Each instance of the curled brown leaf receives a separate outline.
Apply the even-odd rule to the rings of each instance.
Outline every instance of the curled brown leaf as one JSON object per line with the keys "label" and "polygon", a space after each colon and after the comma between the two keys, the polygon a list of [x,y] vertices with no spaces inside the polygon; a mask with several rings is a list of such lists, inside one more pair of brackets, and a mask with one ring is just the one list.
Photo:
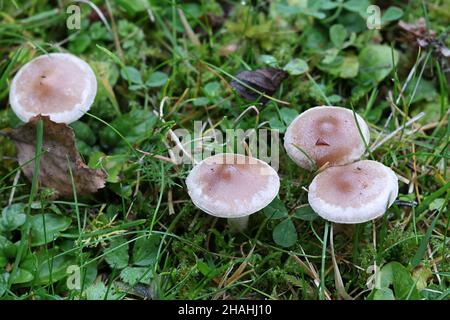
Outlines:
{"label": "curled brown leaf", "polygon": [[94,193],[105,186],[105,181],[106,175],[104,171],[99,169],[90,169],[82,160],[76,148],[75,139],[75,135],[72,129],[65,124],[52,122],[49,117],[43,116],[37,116],[21,127],[7,131],[6,134],[14,143],[16,147],[18,161],[26,177],[31,181],[34,173],[34,159],[36,155],[37,123],[41,118],[44,124],[42,150],[40,161],[38,182],[42,186],[55,189],[59,196],[65,197],[73,195],[73,188],[68,163],[70,163],[77,195],[85,195]]}
{"label": "curled brown leaf", "polygon": [[444,38],[440,39],[435,31],[428,28],[426,22],[425,18],[419,18],[416,22],[412,23],[407,23],[403,21],[399,21],[398,26],[407,33],[410,39],[415,40],[418,45],[423,48],[430,48],[434,50],[438,55],[444,58],[450,58],[450,49],[445,46],[445,39],[446,35],[444,33]]}
{"label": "curled brown leaf", "polygon": [[[236,75],[236,80],[232,80],[230,84],[237,92],[240,96],[248,100],[256,100],[260,95],[258,92],[271,96],[275,93],[282,81],[287,77],[287,73],[280,69],[269,67],[255,70],[256,71],[242,71]],[[269,100],[263,96],[260,101],[264,104]]]}

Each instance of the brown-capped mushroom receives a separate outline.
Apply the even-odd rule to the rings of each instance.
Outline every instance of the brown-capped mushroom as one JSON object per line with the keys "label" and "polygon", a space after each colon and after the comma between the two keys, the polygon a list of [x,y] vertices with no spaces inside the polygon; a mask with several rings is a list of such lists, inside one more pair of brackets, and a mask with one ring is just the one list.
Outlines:
{"label": "brown-capped mushroom", "polygon": [[397,197],[398,193],[398,179],[394,172],[389,168],[378,162],[370,160],[364,160],[341,166],[330,167],[316,175],[309,187],[308,198],[309,203],[313,210],[323,218],[332,222],[346,224],[350,224],[366,222],[374,219],[382,215],[386,212],[387,208],[391,206]]}
{"label": "brown-capped mushroom", "polygon": [[365,150],[365,144],[369,143],[370,133],[367,124],[360,116],[356,114],[356,118],[359,125],[359,130],[352,110],[340,107],[328,106],[320,106],[309,109],[297,116],[287,129],[284,140],[284,145],[289,157],[301,167],[311,171],[316,167],[320,167],[327,163],[331,166],[336,165],[343,165],[359,159]]}
{"label": "brown-capped mushroom", "polygon": [[225,153],[212,156],[205,159],[195,166],[187,177],[186,182],[189,194],[193,202],[198,208],[211,215],[217,217],[228,218],[232,226],[240,231],[246,228],[248,216],[266,207],[277,196],[280,185],[280,181],[278,175],[275,170],[266,163],[258,159],[238,154]]}
{"label": "brown-capped mushroom", "polygon": [[23,66],[15,76],[11,84],[9,100],[12,108],[15,113],[22,121],[27,122],[32,118],[38,115],[42,115],[49,116],[52,121],[59,123],[64,123],[69,124],[81,118],[90,108],[95,98],[97,87],[97,83],[95,75],[91,68],[86,62],[71,54],[63,53],[51,53],[49,54],[40,56],[32,60]]}

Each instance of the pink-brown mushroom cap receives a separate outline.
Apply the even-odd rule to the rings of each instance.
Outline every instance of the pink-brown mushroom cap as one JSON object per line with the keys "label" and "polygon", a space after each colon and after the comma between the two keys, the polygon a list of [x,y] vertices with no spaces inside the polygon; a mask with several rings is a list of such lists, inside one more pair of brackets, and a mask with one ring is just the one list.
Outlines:
{"label": "pink-brown mushroom cap", "polygon": [[245,156],[244,155],[227,153],[215,155],[207,158],[202,161],[193,168],[186,180],[189,195],[196,206],[205,212],[216,217],[229,218],[235,218],[244,217],[254,213],[264,208],[277,196],[280,185],[279,177],[275,170],[266,163],[258,159]]}
{"label": "pink-brown mushroom cap", "polygon": [[370,160],[364,160],[341,166],[330,167],[318,174],[313,180],[309,187],[308,198],[309,203],[313,210],[324,219],[338,223],[360,223],[372,220],[384,214],[387,209],[396,200],[398,193],[398,179],[394,172],[389,168],[378,162]]}
{"label": "pink-brown mushroom cap", "polygon": [[26,64],[21,68],[12,81],[10,91],[10,103],[13,110],[22,121],[27,122],[31,118],[40,114],[49,116],[52,121],[60,123],[71,123],[82,117],[89,109],[94,101],[97,89],[97,81],[94,73],[88,64],[79,58],[71,54],[63,53],[52,53],[37,57]]}
{"label": "pink-brown mushroom cap", "polygon": [[370,133],[367,125],[361,117],[356,114],[356,118],[358,122],[361,132],[358,129],[353,111],[342,107],[326,106],[320,106],[309,109],[297,116],[287,129],[284,140],[284,145],[289,157],[301,167],[310,170],[314,170],[314,163],[318,168],[328,162],[331,166],[336,165],[343,165],[359,159],[365,150],[365,145],[370,141]]}

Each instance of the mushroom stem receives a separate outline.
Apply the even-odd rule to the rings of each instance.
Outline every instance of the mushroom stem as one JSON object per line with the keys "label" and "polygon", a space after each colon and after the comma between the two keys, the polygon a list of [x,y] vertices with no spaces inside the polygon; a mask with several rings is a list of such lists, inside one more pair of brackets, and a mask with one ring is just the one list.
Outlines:
{"label": "mushroom stem", "polygon": [[242,232],[247,228],[249,219],[249,216],[243,216],[245,217],[233,218],[228,218],[228,223],[231,230],[237,232]]}

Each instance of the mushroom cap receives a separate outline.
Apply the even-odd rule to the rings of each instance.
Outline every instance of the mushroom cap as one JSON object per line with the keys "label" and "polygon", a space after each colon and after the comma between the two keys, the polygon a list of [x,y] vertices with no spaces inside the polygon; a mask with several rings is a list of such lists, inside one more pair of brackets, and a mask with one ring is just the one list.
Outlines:
{"label": "mushroom cap", "polygon": [[63,53],[51,53],[49,54],[40,56],[32,60],[23,66],[15,76],[11,84],[9,99],[12,108],[15,113],[22,121],[27,122],[31,118],[40,114],[49,116],[52,121],[59,123],[71,123],[82,117],[90,108],[95,98],[97,87],[97,83],[95,75],[91,68],[86,62],[71,54]]}
{"label": "mushroom cap", "polygon": [[[343,165],[359,159],[365,150],[365,144],[363,140],[356,124],[355,118],[352,110],[340,107],[330,106],[319,106],[307,110],[296,117],[286,130],[284,141],[284,145],[288,155],[297,165],[308,170],[315,170],[311,158],[315,163],[319,168],[327,162],[331,165]],[[367,144],[370,139],[370,134],[368,126],[362,118],[356,114],[356,117],[363,137]]]}
{"label": "mushroom cap", "polygon": [[392,205],[398,194],[398,179],[394,172],[389,168],[378,162],[370,160],[364,160],[342,166],[330,167],[326,169],[315,177],[309,187],[308,200],[310,205],[315,212],[323,218],[333,222],[347,224],[360,223],[372,220],[384,214],[388,207]]}
{"label": "mushroom cap", "polygon": [[186,181],[188,192],[194,204],[203,211],[213,216],[225,218],[236,218],[248,216],[264,208],[277,196],[280,185],[279,177],[275,170],[265,162],[258,159],[238,154],[224,153],[226,154],[219,154],[206,158],[195,166],[187,177]]}

